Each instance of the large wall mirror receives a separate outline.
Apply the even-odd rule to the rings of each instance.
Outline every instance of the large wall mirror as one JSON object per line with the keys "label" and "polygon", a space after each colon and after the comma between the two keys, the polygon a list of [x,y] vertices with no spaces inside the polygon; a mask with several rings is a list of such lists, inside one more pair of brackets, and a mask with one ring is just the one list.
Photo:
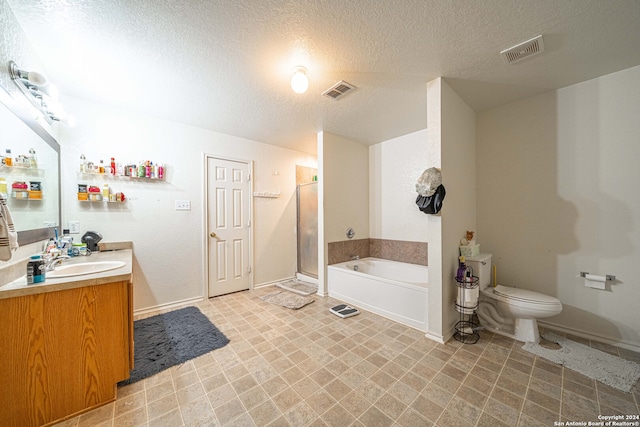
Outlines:
{"label": "large wall mirror", "polygon": [[[4,157],[0,168],[0,190],[7,200],[7,205],[11,213],[18,235],[18,241],[20,245],[41,241],[53,236],[55,228],[59,228],[61,223],[60,182],[60,147],[58,143],[34,117],[35,113],[15,101],[4,89],[0,86],[0,156]],[[5,157],[11,157],[11,161],[5,162]],[[7,154],[6,149],[11,150],[11,155]],[[6,194],[4,189],[6,184]]]}

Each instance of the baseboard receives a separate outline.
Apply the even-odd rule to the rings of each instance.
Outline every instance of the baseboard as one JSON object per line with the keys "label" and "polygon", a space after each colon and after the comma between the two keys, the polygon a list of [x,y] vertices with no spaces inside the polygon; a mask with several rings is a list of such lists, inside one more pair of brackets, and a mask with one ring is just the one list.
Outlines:
{"label": "baseboard", "polygon": [[445,344],[446,341],[442,335],[437,335],[429,332],[425,332],[425,337],[441,344]]}
{"label": "baseboard", "polygon": [[621,341],[594,334],[564,326],[542,321],[538,318],[538,325],[548,329],[570,334],[583,338],[608,344],[636,352],[640,352],[640,344],[626,341]]}
{"label": "baseboard", "polygon": [[304,274],[302,273],[296,273],[296,278],[301,281],[314,284],[317,286],[318,284],[318,279]]}
{"label": "baseboard", "polygon": [[174,302],[136,310],[134,310],[134,316],[147,314],[151,312],[163,310],[169,310],[181,307],[182,306],[191,305],[202,301],[205,299],[202,297],[195,297],[197,298],[192,298]]}
{"label": "baseboard", "polygon": [[293,275],[292,277],[283,278],[276,280],[262,283],[254,285],[254,289],[256,289],[274,285],[278,283],[290,280],[294,280],[294,279]]}

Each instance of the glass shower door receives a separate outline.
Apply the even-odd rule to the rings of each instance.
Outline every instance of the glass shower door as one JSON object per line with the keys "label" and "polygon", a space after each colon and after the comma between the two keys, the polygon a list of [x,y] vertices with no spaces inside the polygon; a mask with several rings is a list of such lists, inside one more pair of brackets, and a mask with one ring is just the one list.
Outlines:
{"label": "glass shower door", "polygon": [[298,272],[314,278],[318,278],[318,186],[316,181],[312,183],[298,185],[297,190],[297,216],[298,260]]}

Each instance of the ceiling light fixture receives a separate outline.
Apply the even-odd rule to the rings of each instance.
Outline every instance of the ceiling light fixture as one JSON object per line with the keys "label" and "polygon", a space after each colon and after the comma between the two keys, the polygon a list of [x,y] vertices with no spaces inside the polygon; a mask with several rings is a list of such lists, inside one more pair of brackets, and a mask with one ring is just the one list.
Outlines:
{"label": "ceiling light fixture", "polygon": [[309,82],[306,74],[307,70],[304,66],[296,66],[293,71],[293,75],[291,79],[291,87],[293,91],[299,94],[306,92]]}
{"label": "ceiling light fixture", "polygon": [[50,123],[54,121],[66,120],[67,115],[62,108],[57,99],[57,89],[52,85],[48,85],[47,79],[43,74],[32,71],[27,71],[20,69],[14,61],[9,61],[9,74],[16,85],[36,109],[43,114],[46,120]]}

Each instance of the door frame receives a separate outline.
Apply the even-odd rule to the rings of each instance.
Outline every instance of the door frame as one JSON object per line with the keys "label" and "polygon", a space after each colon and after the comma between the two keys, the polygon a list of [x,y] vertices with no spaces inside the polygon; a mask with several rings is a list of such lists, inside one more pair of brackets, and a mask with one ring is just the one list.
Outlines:
{"label": "door frame", "polygon": [[249,235],[248,264],[251,270],[249,274],[249,290],[253,292],[255,283],[254,266],[254,207],[253,200],[254,178],[253,174],[254,166],[254,161],[250,160],[235,158],[222,155],[210,154],[205,152],[202,157],[203,167],[203,205],[202,209],[203,221],[203,252],[203,298],[206,299],[212,298],[209,295],[209,254],[209,221],[208,208],[209,202],[208,197],[209,183],[208,179],[209,175],[208,164],[208,159],[214,159],[242,163],[248,165],[249,177],[249,214],[250,220]]}

